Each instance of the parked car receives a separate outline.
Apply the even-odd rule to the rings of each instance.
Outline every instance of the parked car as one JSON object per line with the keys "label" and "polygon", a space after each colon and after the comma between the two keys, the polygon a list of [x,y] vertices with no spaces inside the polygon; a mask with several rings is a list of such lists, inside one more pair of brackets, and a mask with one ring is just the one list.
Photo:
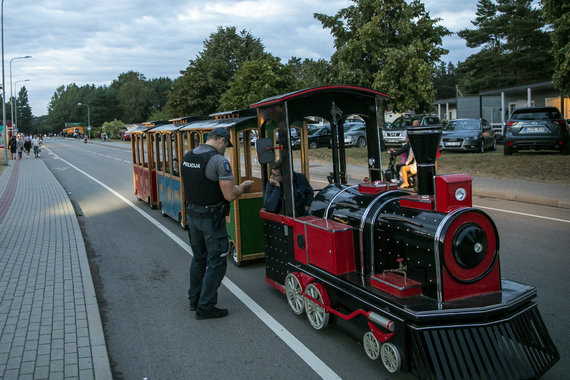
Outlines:
{"label": "parked car", "polygon": [[386,146],[395,146],[399,147],[405,143],[406,139],[406,129],[413,127],[413,120],[420,120],[420,126],[437,125],[441,125],[440,119],[434,115],[427,115],[419,114],[415,115],[411,114],[405,114],[395,119],[390,125],[386,125],[386,129],[383,133]]}
{"label": "parked car", "polygon": [[308,145],[310,149],[315,149],[321,147],[330,147],[331,131],[329,125],[324,127],[314,127],[308,130]]}
{"label": "parked car", "polygon": [[356,147],[360,148],[366,146],[366,127],[364,123],[355,123],[355,125],[350,124],[346,130],[346,122],[344,126],[345,127],[344,134],[344,143],[346,147]]}
{"label": "parked car", "polygon": [[124,132],[122,136],[121,134],[121,140],[126,141],[130,141],[131,139],[131,133],[127,131],[128,132]]}
{"label": "parked car", "polygon": [[538,150],[544,149],[549,150],[557,150],[564,154],[570,153],[569,142],[569,126],[556,107],[527,107],[515,109],[505,128],[504,155],[510,155],[514,152],[531,149]]}
{"label": "parked car", "polygon": [[494,130],[486,119],[462,118],[448,121],[443,129],[441,144],[439,149],[451,151],[478,151],[482,153],[486,150],[496,150],[496,139]]}

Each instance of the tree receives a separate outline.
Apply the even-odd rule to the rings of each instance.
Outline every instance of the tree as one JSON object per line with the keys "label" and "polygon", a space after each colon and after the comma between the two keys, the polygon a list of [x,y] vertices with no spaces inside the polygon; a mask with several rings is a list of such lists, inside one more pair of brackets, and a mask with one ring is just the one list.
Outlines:
{"label": "tree", "polygon": [[467,46],[472,48],[481,47],[481,51],[471,56],[464,62],[458,64],[458,72],[465,76],[462,85],[470,94],[476,94],[483,90],[549,79],[552,74],[552,55],[550,51],[551,46],[547,33],[543,30],[545,25],[540,10],[534,9],[531,5],[531,0],[479,0],[477,7],[477,18],[471,23],[477,28],[461,30],[457,35],[466,40]]}
{"label": "tree", "polygon": [[299,88],[306,88],[319,86],[327,84],[331,82],[331,66],[330,62],[323,59],[315,60],[305,58],[302,62],[300,57],[292,57],[287,64],[292,69],[296,79],[299,83]]}
{"label": "tree", "polygon": [[49,103],[48,110],[47,124],[49,129],[55,131],[62,131],[66,122],[74,122],[86,120],[86,114],[85,107],[77,107],[78,102],[89,104],[90,96],[95,90],[95,86],[91,85],[87,85],[80,87],[73,83],[66,86],[61,86],[57,88]]}
{"label": "tree", "polygon": [[28,134],[32,134],[32,111],[28,101],[27,88],[24,86],[20,88],[15,105],[15,112],[17,116],[17,124],[18,130]]}
{"label": "tree", "polygon": [[261,41],[244,30],[238,33],[235,27],[218,28],[217,32],[210,35],[208,39],[204,41],[204,48],[185,70],[181,72],[182,76],[176,79],[168,99],[167,108],[169,112],[175,115],[201,115],[210,113],[220,110],[220,98],[227,91],[230,80],[235,72],[239,69],[244,62],[254,60],[260,60],[267,56]]}
{"label": "tree", "polygon": [[109,138],[118,137],[120,129],[124,128],[124,124],[123,122],[116,119],[111,122],[107,122],[103,123],[102,128],[103,132],[107,133],[109,136]]}
{"label": "tree", "polygon": [[428,109],[434,98],[435,92],[431,80],[434,74],[434,65],[447,51],[441,47],[442,37],[449,34],[448,30],[444,27],[435,24],[440,20],[431,18],[420,1],[414,0],[408,3],[403,0],[352,0],[355,4],[340,10],[334,17],[316,13],[314,17],[320,21],[325,28],[329,28],[335,40],[336,51],[332,57],[332,78],[341,83],[369,87],[390,93],[396,110],[414,109],[420,111]]}
{"label": "tree", "polygon": [[161,111],[165,109],[169,94],[171,92],[173,83],[172,79],[165,77],[161,77],[150,80],[150,86],[153,92],[153,99],[152,112]]}
{"label": "tree", "polygon": [[269,96],[289,92],[299,87],[293,73],[291,67],[281,64],[279,58],[273,57],[268,57],[262,60],[257,60],[244,62],[231,79],[228,90],[224,93],[220,100],[220,110],[239,109],[245,108],[254,103]]}
{"label": "tree", "polygon": [[541,3],[543,7],[543,14],[546,20],[552,27],[552,31],[550,35],[555,63],[553,81],[556,87],[566,96],[570,97],[570,39],[567,37],[570,36],[570,3],[564,1],[554,0],[542,0]]}
{"label": "tree", "polygon": [[128,123],[145,122],[152,111],[153,99],[155,94],[152,87],[142,74],[130,70],[129,72],[120,74],[118,78],[112,82],[110,88],[116,92],[119,103],[119,107],[121,115],[121,119]]}
{"label": "tree", "polygon": [[456,72],[456,67],[450,62],[446,64],[441,61],[437,68],[433,81],[434,87],[436,91],[436,98],[441,99],[452,98],[457,96],[456,91],[456,86],[458,83],[458,76]]}

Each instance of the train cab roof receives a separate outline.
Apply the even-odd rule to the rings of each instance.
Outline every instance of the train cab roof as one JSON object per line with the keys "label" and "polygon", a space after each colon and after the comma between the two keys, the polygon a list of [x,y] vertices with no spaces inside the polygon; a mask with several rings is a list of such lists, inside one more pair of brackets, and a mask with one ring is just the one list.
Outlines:
{"label": "train cab roof", "polygon": [[[330,114],[330,109],[331,101],[338,103],[355,102],[355,99],[364,98],[371,98],[382,97],[388,99],[389,95],[375,90],[354,86],[333,85],[329,86],[324,86],[309,88],[267,98],[255,103],[249,107],[256,108],[274,107],[286,102],[291,103],[295,103],[303,109],[306,115],[309,110],[307,106],[310,103],[310,110],[314,110],[308,114],[318,115],[318,113]],[[318,112],[321,108],[325,108],[322,112]]]}

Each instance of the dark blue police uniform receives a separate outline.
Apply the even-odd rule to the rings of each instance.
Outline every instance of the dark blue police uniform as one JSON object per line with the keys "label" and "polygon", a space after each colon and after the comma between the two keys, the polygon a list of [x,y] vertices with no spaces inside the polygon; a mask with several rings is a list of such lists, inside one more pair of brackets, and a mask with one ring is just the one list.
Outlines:
{"label": "dark blue police uniform", "polygon": [[[217,302],[217,290],[226,272],[227,265],[228,237],[225,218],[229,210],[229,203],[224,197],[218,182],[207,177],[206,170],[209,161],[218,154],[214,147],[202,144],[198,148],[186,153],[181,166],[181,175],[184,186],[184,190],[188,206],[189,224],[188,232],[193,255],[190,270],[190,287],[188,293],[191,308],[196,307],[197,315],[206,315],[214,310]],[[229,178],[232,178],[229,163],[225,160],[223,164]]]}

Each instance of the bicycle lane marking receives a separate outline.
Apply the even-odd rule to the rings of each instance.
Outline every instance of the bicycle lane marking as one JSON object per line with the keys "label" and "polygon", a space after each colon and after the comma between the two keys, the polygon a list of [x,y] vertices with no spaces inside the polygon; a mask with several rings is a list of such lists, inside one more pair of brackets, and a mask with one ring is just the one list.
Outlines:
{"label": "bicycle lane marking", "polygon": [[[342,379],[338,375],[291,333],[232,281],[228,277],[224,277],[222,284],[268,327],[308,365],[323,379]],[[190,246],[151,216],[137,206],[131,201],[113,189],[59,156],[47,148],[46,148],[56,159],[60,160],[107,190],[136,211],[160,230],[164,233],[189,254],[192,256],[192,252]]]}

